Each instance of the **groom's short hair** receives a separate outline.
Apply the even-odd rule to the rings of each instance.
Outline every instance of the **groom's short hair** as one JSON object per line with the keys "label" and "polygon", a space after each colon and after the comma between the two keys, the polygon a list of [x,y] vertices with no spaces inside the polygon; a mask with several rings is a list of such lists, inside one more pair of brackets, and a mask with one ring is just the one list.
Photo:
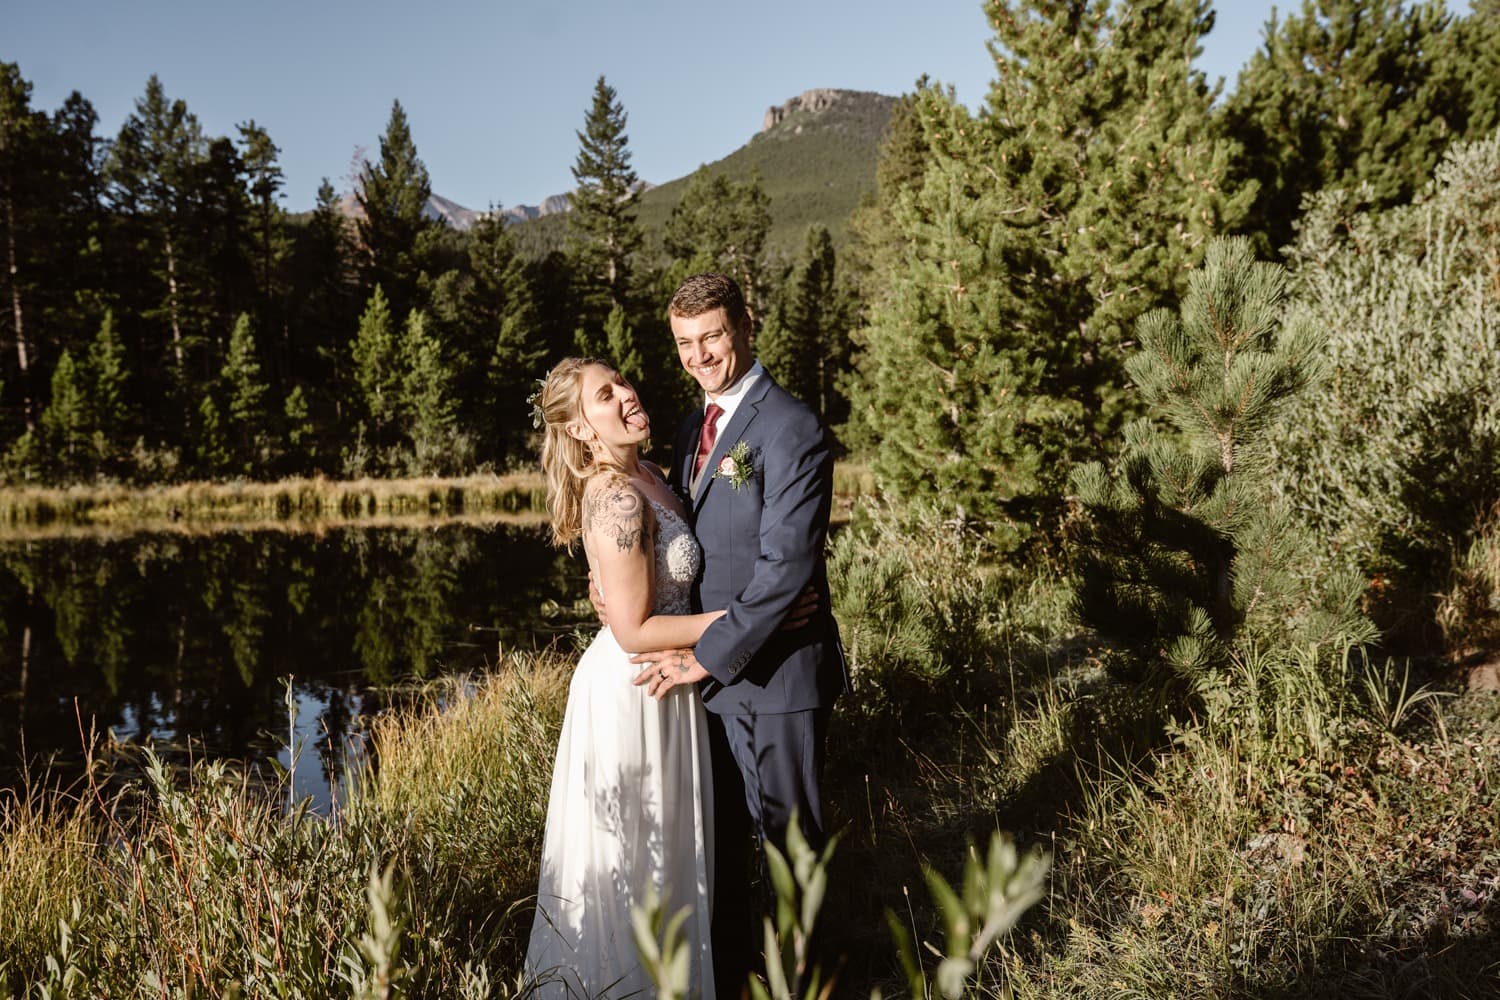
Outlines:
{"label": "groom's short hair", "polygon": [[720,273],[706,272],[690,276],[681,283],[672,297],[668,309],[669,316],[692,318],[722,307],[729,321],[738,331],[747,332],[750,328],[750,315],[740,288],[735,279]]}

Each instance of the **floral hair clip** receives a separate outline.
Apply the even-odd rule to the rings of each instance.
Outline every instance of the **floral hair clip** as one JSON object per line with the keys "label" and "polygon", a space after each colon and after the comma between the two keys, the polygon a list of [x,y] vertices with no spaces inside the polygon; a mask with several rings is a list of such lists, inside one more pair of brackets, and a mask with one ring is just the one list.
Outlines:
{"label": "floral hair clip", "polygon": [[533,427],[540,430],[544,424],[544,414],[539,401],[546,384],[545,379],[536,379],[537,387],[535,391],[527,397],[527,401],[531,408]]}

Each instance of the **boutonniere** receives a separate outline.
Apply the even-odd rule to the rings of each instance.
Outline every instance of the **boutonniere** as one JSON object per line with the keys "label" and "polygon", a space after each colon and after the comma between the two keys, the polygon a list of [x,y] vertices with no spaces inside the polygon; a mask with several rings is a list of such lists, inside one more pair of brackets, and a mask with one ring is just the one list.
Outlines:
{"label": "boutonniere", "polygon": [[734,445],[721,459],[713,474],[714,479],[726,479],[736,491],[752,479],[755,473],[751,451],[746,442],[742,440]]}

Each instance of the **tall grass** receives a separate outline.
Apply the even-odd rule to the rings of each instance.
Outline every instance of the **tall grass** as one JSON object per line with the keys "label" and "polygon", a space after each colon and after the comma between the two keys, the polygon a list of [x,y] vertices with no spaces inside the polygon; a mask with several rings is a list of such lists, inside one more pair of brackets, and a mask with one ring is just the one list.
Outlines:
{"label": "tall grass", "polygon": [[544,653],[514,658],[472,687],[452,682],[422,690],[410,703],[372,722],[370,761],[331,816],[312,815],[304,803],[287,811],[280,788],[218,761],[178,773],[148,753],[142,777],[108,798],[77,800],[13,797],[6,802],[0,860],[0,996],[383,996],[394,987],[421,996],[507,996],[516,991],[501,971],[520,966],[516,923],[534,889],[544,795],[566,687],[566,655]]}

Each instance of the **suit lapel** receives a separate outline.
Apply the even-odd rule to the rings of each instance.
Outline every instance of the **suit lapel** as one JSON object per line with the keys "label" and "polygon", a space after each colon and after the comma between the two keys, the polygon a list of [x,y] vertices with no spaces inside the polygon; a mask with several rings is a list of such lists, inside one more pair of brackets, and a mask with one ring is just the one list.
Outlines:
{"label": "suit lapel", "polygon": [[[708,492],[714,471],[723,457],[742,436],[745,430],[754,419],[773,382],[767,372],[762,375],[757,384],[741,402],[726,425],[719,428],[714,447],[705,463],[702,474],[693,492],[693,509],[696,514]],[[691,458],[687,467],[691,473]]]}

